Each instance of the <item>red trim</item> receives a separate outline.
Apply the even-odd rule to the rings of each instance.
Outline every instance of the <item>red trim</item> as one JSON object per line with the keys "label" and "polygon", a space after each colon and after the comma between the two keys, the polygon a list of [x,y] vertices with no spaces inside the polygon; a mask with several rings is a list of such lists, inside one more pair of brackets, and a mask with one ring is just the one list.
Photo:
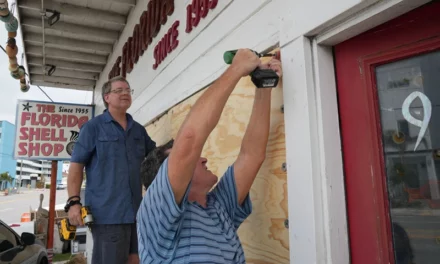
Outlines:
{"label": "red trim", "polygon": [[389,263],[394,263],[394,255],[393,251],[384,159],[379,107],[374,70],[377,66],[435,50],[440,48],[440,3],[436,2],[427,5],[411,12],[336,46],[335,50],[339,105],[344,161],[351,257],[354,264]]}

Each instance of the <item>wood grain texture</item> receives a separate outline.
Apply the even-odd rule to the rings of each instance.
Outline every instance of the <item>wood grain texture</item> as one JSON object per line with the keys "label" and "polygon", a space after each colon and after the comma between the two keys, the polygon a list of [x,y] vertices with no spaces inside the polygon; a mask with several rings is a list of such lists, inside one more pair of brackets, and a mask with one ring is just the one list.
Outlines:
{"label": "wood grain texture", "polygon": [[[284,118],[281,108],[283,103],[282,84],[281,81],[279,87],[273,90],[272,95],[271,124],[267,153],[267,157],[252,187],[250,195],[253,203],[253,211],[250,217],[243,223],[238,232],[245,251],[247,262],[257,264],[263,263],[270,264],[290,263],[289,254],[289,233],[284,223],[288,216],[287,182],[286,173],[282,169],[282,165],[285,160],[285,147]],[[208,166],[215,174],[221,177],[225,171],[235,160],[239,152],[240,147],[251,113],[255,90],[250,78],[242,78],[227,103],[219,123],[206,142],[202,155],[208,159]],[[180,127],[194,103],[204,91],[201,91],[171,109],[159,119],[147,127],[148,134],[160,145],[175,137]]]}

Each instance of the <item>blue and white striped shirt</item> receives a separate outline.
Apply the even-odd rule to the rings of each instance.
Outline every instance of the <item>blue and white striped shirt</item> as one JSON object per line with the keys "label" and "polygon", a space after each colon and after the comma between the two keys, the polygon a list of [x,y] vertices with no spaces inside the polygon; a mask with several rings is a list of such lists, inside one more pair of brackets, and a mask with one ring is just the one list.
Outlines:
{"label": "blue and white striped shirt", "polygon": [[187,263],[245,263],[245,257],[241,243],[236,232],[240,225],[250,214],[252,210],[252,204],[248,194],[241,207],[238,203],[233,167],[229,167],[217,185],[208,195],[206,209],[197,203],[188,201],[188,193],[191,183],[188,188],[180,206],[175,201],[174,195],[168,178],[168,158],[162,165],[155,180],[149,187],[143,199],[137,215],[137,227],[140,263],[144,264],[157,263],[170,263],[174,264]]}

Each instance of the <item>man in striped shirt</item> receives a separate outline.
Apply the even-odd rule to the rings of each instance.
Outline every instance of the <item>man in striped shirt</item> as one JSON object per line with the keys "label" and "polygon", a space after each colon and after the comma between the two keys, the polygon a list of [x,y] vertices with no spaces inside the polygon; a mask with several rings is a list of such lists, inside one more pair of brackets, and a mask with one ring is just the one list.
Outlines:
{"label": "man in striped shirt", "polygon": [[215,83],[211,85],[195,103],[179,131],[175,140],[150,152],[143,164],[141,173],[145,187],[148,188],[137,214],[139,250],[141,264],[158,263],[246,263],[242,246],[237,234],[237,230],[243,221],[250,215],[252,208],[249,191],[265,157],[270,125],[270,117],[271,89],[256,89],[254,104],[249,124],[242,142],[240,152],[234,164],[229,167],[214,189],[212,189],[218,179],[207,167],[207,159],[200,156],[207,138],[217,124],[227,100],[241,77],[248,75],[258,67],[274,69],[281,77],[281,66],[279,60],[273,59],[267,64],[262,65],[260,60],[251,50],[243,49],[237,52],[230,66]]}

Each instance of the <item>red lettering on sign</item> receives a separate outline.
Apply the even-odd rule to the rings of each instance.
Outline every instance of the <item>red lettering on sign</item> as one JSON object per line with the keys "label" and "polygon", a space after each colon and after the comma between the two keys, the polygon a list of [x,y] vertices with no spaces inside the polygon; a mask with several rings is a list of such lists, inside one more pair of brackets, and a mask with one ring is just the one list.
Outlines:
{"label": "red lettering on sign", "polygon": [[51,139],[50,136],[50,131],[52,131],[48,128],[42,128],[41,131],[41,140],[44,141],[49,141]]}
{"label": "red lettering on sign", "polygon": [[211,10],[217,7],[218,1],[219,0],[193,0],[191,4],[187,6],[186,28],[185,32],[190,33],[193,29],[199,25],[201,18],[203,18],[207,17],[209,11],[211,8]]}
{"label": "red lettering on sign", "polygon": [[57,114],[55,115],[53,115],[51,121],[51,126],[56,126],[61,127],[60,120],[61,122],[61,115]]}
{"label": "red lettering on sign", "polygon": [[140,56],[142,56],[152,42],[152,39],[156,37],[161,29],[161,25],[164,25],[167,21],[167,17],[173,14],[175,7],[174,0],[149,0],[147,7],[148,8],[141,16],[139,22],[135,27],[133,31],[132,36],[128,38],[122,49],[122,58],[119,56],[108,75],[108,79],[121,75],[124,77],[133,70],[134,66],[138,61]]}
{"label": "red lettering on sign", "polygon": [[177,40],[178,34],[178,27],[180,23],[179,21],[176,21],[161,40],[156,46],[154,50],[155,65],[154,63],[153,68],[153,69],[157,69],[157,68],[160,64],[167,56],[170,53],[175,49],[177,48],[179,41]]}
{"label": "red lettering on sign", "polygon": [[119,56],[116,61],[116,62],[113,66],[108,76],[109,80],[110,79],[112,78],[120,75],[120,69],[121,71],[119,64],[120,66],[121,60],[121,56]]}
{"label": "red lettering on sign", "polygon": [[82,116],[84,117],[80,117],[78,120],[78,127],[80,130],[82,126],[89,121],[89,120],[88,116]]}
{"label": "red lettering on sign", "polygon": [[44,112],[42,113],[49,112],[54,113],[55,111],[55,105],[48,105],[40,104],[36,104],[37,110],[39,112]]}
{"label": "red lettering on sign", "polygon": [[138,23],[137,26],[136,24],[133,31],[132,50],[132,60],[133,64],[138,62],[140,50],[139,45],[139,39],[140,39],[139,35],[140,31],[139,29],[140,27]]}
{"label": "red lettering on sign", "polygon": [[58,156],[60,152],[61,153],[64,149],[64,146],[61,144],[54,144],[54,156]]}
{"label": "red lettering on sign", "polygon": [[197,27],[199,23],[201,18],[200,13],[201,15],[200,8],[200,3],[204,1],[194,0],[192,2],[192,12],[195,16],[196,17],[192,18],[192,23],[193,27]]}
{"label": "red lettering on sign", "polygon": [[55,105],[47,105],[47,112],[54,113],[55,113]]}
{"label": "red lettering on sign", "polygon": [[19,143],[18,146],[19,148],[18,155],[22,156],[26,156],[27,155],[27,151],[26,147],[27,143],[23,142]]}
{"label": "red lettering on sign", "polygon": [[167,21],[167,17],[171,15],[174,11],[174,1],[162,1],[161,4],[162,4],[161,9],[161,18],[160,23],[161,25],[165,25]]}
{"label": "red lettering on sign", "polygon": [[127,50],[126,57],[127,55],[126,66],[126,72],[129,73],[131,72],[134,66],[133,59],[133,55],[132,45],[133,39],[131,36],[128,40],[127,45]]}
{"label": "red lettering on sign", "polygon": [[71,115],[51,114],[43,113],[41,114],[24,112],[22,115],[21,125],[25,127],[27,125],[25,121],[30,121],[31,126],[47,126],[51,126],[60,128],[65,127],[76,127],[81,128],[83,124],[87,122],[89,118],[86,116],[77,117],[76,115]]}
{"label": "red lettering on sign", "polygon": [[40,122],[40,125],[45,126],[49,125],[51,118],[50,120],[50,115],[46,113],[42,113],[43,114],[40,114],[39,118]]}
{"label": "red lettering on sign", "polygon": [[20,135],[19,139],[22,140],[27,140],[29,137],[27,133],[27,128],[25,127],[21,127],[20,130]]}
{"label": "red lettering on sign", "polygon": [[191,32],[193,27],[192,26],[192,6],[190,5],[187,6],[186,24],[186,29],[185,31],[186,33],[190,33]]}
{"label": "red lettering on sign", "polygon": [[139,38],[138,43],[139,41],[139,50],[140,48],[139,56],[142,56],[144,52],[147,48],[148,47],[147,30],[147,11],[144,11],[141,17],[140,21]]}
{"label": "red lettering on sign", "polygon": [[128,44],[127,41],[124,45],[122,53],[122,75],[125,79],[126,76],[127,68],[127,57],[126,52],[127,54],[127,48]]}
{"label": "red lettering on sign", "polygon": [[217,7],[218,1],[219,0],[210,0],[209,3],[209,9],[213,9]]}
{"label": "red lettering on sign", "polygon": [[19,139],[22,140],[28,140],[29,142],[36,141],[58,141],[67,142],[68,140],[64,135],[64,130],[59,130],[52,128],[33,128],[24,127],[20,128],[20,135]]}
{"label": "red lettering on sign", "polygon": [[73,127],[76,126],[77,122],[78,124],[78,118],[75,116],[69,116],[68,118],[68,122],[67,126],[69,127]]}
{"label": "red lettering on sign", "polygon": [[27,123],[25,122],[31,119],[31,113],[27,112],[22,112],[21,121],[21,126],[23,126]]}
{"label": "red lettering on sign", "polygon": [[152,10],[152,15],[151,28],[152,38],[155,38],[158,34],[160,30],[160,7],[161,7],[160,0],[151,0],[150,3],[152,3],[152,7],[151,12]]}
{"label": "red lettering on sign", "polygon": [[52,152],[53,148],[53,146],[52,145],[48,143],[44,143],[43,145],[42,143],[41,149],[42,155],[47,157],[48,155],[49,157]]}
{"label": "red lettering on sign", "polygon": [[64,137],[64,130],[59,130],[59,135],[56,135],[56,131],[58,130],[52,129],[51,131],[50,140],[53,141],[59,141],[66,142],[68,141],[66,137]]}
{"label": "red lettering on sign", "polygon": [[40,150],[40,144],[38,143],[30,143],[29,146],[28,151],[29,149],[28,154],[30,156],[39,156]]}
{"label": "red lettering on sign", "polygon": [[200,0],[200,16],[201,18],[205,18],[207,15],[209,11],[209,0]]}
{"label": "red lettering on sign", "polygon": [[40,140],[40,128],[30,128],[29,131],[29,141],[34,141],[34,139],[38,141]]}
{"label": "red lettering on sign", "polygon": [[36,143],[30,143],[22,142],[18,144],[19,149],[18,154],[20,156],[39,156],[41,150],[42,155],[47,157],[50,156],[59,156],[59,152],[60,153],[64,150],[64,146],[61,144],[55,143],[57,144],[43,143],[44,144]]}

